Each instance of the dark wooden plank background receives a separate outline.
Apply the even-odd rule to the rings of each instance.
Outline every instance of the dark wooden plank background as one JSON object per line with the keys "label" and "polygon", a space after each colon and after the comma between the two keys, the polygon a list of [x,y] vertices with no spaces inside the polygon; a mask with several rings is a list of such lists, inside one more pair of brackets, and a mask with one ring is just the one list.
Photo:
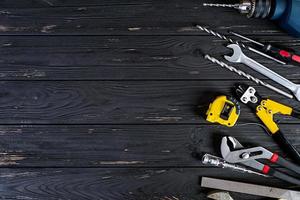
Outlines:
{"label": "dark wooden plank background", "polygon": [[[201,6],[204,1],[194,0],[183,1],[177,0],[129,0],[125,2],[114,0],[13,0],[1,0],[0,5],[0,143],[1,150],[0,165],[0,199],[159,199],[166,200],[205,199],[207,190],[200,188],[199,181],[201,176],[209,176],[283,187],[289,187],[286,183],[273,179],[269,179],[203,166],[194,154],[204,152],[219,155],[220,138],[225,135],[232,135],[244,142],[263,146],[275,151],[281,151],[260,126],[245,124],[258,122],[254,115],[243,105],[238,127],[230,128],[209,124],[202,118],[209,101],[218,94],[230,94],[231,88],[236,82],[250,82],[203,59],[202,53],[209,53],[219,58],[228,51],[224,46],[225,42],[193,28],[195,22],[227,34],[227,30],[234,30],[261,40],[300,50],[300,40],[286,35],[272,22],[264,20],[248,19],[229,9],[208,9]],[[295,82],[300,83],[300,67],[288,65],[284,67],[260,57],[249,53],[256,59],[272,68]],[[296,147],[300,148],[300,136],[299,120],[286,117],[280,117],[282,128]],[[289,100],[262,87],[257,87],[264,95],[299,108],[299,103],[293,100]],[[236,199],[261,199],[252,196],[233,194]],[[238,67],[264,80],[265,78],[243,66]]]}

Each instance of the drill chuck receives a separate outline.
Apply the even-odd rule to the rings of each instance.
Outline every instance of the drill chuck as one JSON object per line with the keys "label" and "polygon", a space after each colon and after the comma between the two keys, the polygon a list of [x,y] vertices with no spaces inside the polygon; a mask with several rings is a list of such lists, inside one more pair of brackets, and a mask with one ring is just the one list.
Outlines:
{"label": "drill chuck", "polygon": [[239,5],[238,9],[242,14],[246,14],[248,18],[252,18],[250,17],[257,18],[265,18],[269,16],[270,14],[272,4],[271,0],[242,0]]}

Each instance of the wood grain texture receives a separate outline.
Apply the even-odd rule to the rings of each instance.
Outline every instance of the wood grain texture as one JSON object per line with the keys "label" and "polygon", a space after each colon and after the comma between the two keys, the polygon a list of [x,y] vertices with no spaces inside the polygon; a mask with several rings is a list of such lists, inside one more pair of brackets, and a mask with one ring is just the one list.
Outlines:
{"label": "wood grain texture", "polygon": [[[238,127],[229,128],[208,124],[203,117],[210,101],[218,94],[232,94],[231,89],[234,83],[245,80],[204,60],[199,53],[209,53],[219,58],[229,51],[224,47],[226,43],[194,28],[194,24],[197,23],[225,33],[230,29],[264,41],[293,48],[299,51],[300,40],[285,35],[272,21],[249,19],[230,9],[205,8],[200,5],[205,1],[155,0],[129,0],[125,2],[116,0],[1,0],[0,5],[0,166],[0,199],[65,200],[97,199],[180,200],[205,199],[207,190],[200,188],[199,181],[200,176],[209,176],[283,187],[290,186],[275,179],[269,179],[203,166],[196,154],[206,152],[220,156],[219,147],[220,140],[223,135],[232,135],[250,146],[261,145],[274,151],[282,152],[269,136],[264,133],[261,127],[243,124],[249,122],[259,122],[248,108],[243,105]],[[300,137],[299,120],[281,116],[280,126],[295,146],[300,148]],[[295,82],[299,83],[299,68],[290,65],[285,68],[254,55],[254,58]],[[262,87],[257,87],[260,93],[299,109],[299,103],[293,100],[288,100]],[[262,199],[257,197],[233,194],[234,199]],[[240,68],[246,71],[263,78],[245,67]],[[220,2],[215,0],[207,2]]]}
{"label": "wood grain texture", "polygon": [[97,4],[95,0],[82,2],[78,1],[73,2],[69,1],[39,0],[41,1],[20,1],[18,4],[7,1],[3,1],[0,5],[3,9],[1,11],[1,20],[0,33],[3,35],[11,34],[16,35],[36,35],[40,34],[49,35],[111,35],[113,34],[124,35],[192,35],[199,34],[199,31],[192,27],[194,23],[199,23],[204,25],[211,26],[219,30],[226,30],[234,28],[238,28],[242,32],[246,34],[283,34],[273,22],[267,22],[257,19],[248,19],[232,9],[225,8],[225,9],[206,8],[202,6],[203,1],[196,0],[186,1],[175,0],[159,1],[155,0],[134,1],[129,1],[129,3],[109,3],[106,1]]}
{"label": "wood grain texture", "polygon": [[[100,0],[102,1],[96,0],[88,0],[84,1],[78,0],[26,0],[28,1],[20,0],[16,0],[13,2],[8,0],[4,0],[0,2],[1,7],[4,8],[45,8],[60,7],[64,7],[85,6],[105,6],[110,5],[112,6],[117,5],[115,6],[122,5],[141,4],[141,2],[137,0],[128,0],[124,2],[117,0]],[[147,4],[152,2],[154,1],[149,0],[142,3]]]}
{"label": "wood grain texture", "polygon": [[[18,36],[14,37],[5,36],[0,38],[0,80],[94,80],[220,80],[244,79],[243,78],[203,59],[203,54],[209,54],[221,60],[226,61],[221,57],[225,54],[230,54],[230,50],[225,47],[227,43],[212,36],[126,36],[101,36],[69,37],[65,36],[43,37],[22,37]],[[283,66],[257,55],[247,52],[248,55],[282,75],[293,80],[298,81],[300,77],[300,66]],[[299,50],[300,40],[296,40],[289,37],[276,37],[256,37],[264,41],[294,49]],[[266,79],[263,76],[241,64],[237,65],[231,64],[259,78]]]}
{"label": "wood grain texture", "polygon": [[[0,195],[2,199],[40,199],[38,200],[59,199],[65,200],[76,199],[80,200],[85,199],[102,199],[109,200],[118,199],[147,200],[151,199],[170,200],[185,200],[198,199],[205,200],[207,190],[200,187],[200,177],[205,176],[221,177],[225,178],[240,181],[248,180],[252,177],[244,173],[242,178],[236,174],[228,173],[218,169],[208,169],[204,168],[186,169],[179,168],[175,169],[159,168],[155,169],[151,168],[145,169],[116,169],[112,168],[100,169],[89,169],[85,168],[69,169],[62,168],[30,169],[7,169],[3,168],[1,174],[1,184]],[[274,179],[267,179],[255,176],[256,184],[265,184],[267,181],[270,185],[277,186],[281,183]],[[232,194],[235,199],[251,200],[262,199],[258,197],[239,194]]]}
{"label": "wood grain texture", "polygon": [[[201,116],[205,114],[209,104],[217,95],[224,94],[230,94],[235,82],[231,81],[218,81],[214,82],[210,81],[118,81],[57,81],[53,82],[45,81],[8,81],[6,82],[0,82],[0,119],[2,124],[14,124],[18,123],[27,124],[129,124],[178,123],[190,123],[197,124],[206,123]],[[289,104],[297,108],[299,104],[294,100],[288,100],[284,97],[280,97],[266,89],[261,87],[257,87],[258,91],[264,96],[269,95],[272,99]],[[246,106],[242,105],[242,109],[241,122],[250,121],[258,122],[255,116]],[[298,119],[282,117],[282,122],[293,123],[299,123]]]}
{"label": "wood grain texture", "polygon": [[[233,128],[225,128],[220,126],[194,125],[86,125],[61,126],[45,125],[34,126],[30,125],[1,126],[0,129],[2,159],[0,159],[0,167],[6,167],[10,166],[19,167],[167,167],[171,166],[182,167],[198,167],[203,166],[200,160],[203,153],[209,153],[215,155],[220,156],[220,146],[221,138],[226,135],[230,135],[235,137],[244,144],[248,144],[250,147],[261,146],[273,151],[279,151],[282,156],[286,156],[273,141],[271,137],[260,127],[256,125],[243,125],[241,124]],[[282,128],[285,132],[286,137],[297,147],[300,149],[300,130],[298,125],[283,125]]]}

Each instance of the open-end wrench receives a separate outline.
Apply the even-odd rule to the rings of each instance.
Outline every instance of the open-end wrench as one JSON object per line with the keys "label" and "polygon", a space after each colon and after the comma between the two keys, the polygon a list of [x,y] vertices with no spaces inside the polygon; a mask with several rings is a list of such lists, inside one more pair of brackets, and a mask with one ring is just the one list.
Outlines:
{"label": "open-end wrench", "polygon": [[273,71],[245,55],[237,44],[231,44],[226,47],[233,49],[233,54],[234,55],[230,56],[225,55],[224,57],[227,61],[235,63],[242,63],[246,65],[256,71],[264,75],[274,81],[285,87],[291,91],[297,99],[299,102],[300,100],[300,85],[292,82]]}

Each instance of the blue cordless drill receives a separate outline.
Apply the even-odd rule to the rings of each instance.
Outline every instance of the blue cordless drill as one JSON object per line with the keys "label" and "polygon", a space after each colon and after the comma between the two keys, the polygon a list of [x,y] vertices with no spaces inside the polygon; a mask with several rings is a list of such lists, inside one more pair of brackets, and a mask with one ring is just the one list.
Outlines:
{"label": "blue cordless drill", "polygon": [[204,3],[203,6],[224,7],[230,7],[234,8],[238,10],[243,14],[250,18],[268,18],[272,20],[276,20],[281,27],[290,34],[300,38],[300,0],[241,0],[241,2],[237,4],[214,4]]}

